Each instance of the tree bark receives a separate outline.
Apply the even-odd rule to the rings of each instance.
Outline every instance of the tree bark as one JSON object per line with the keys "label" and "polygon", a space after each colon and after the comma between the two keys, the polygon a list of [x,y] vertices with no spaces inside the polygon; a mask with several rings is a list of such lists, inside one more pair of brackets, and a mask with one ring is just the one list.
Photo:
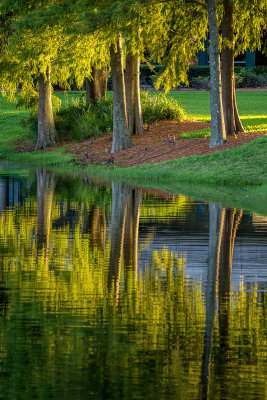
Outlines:
{"label": "tree bark", "polygon": [[128,53],[126,57],[126,65],[125,80],[126,94],[127,112],[128,124],[128,128],[130,135],[137,134],[142,134],[144,130],[142,114],[141,106],[140,93],[140,59],[138,54],[133,55],[132,53]]}
{"label": "tree bark", "polygon": [[122,41],[121,35],[119,35],[116,49],[114,43],[110,48],[110,58],[112,75],[113,93],[113,130],[112,153],[118,152],[118,151],[126,149],[132,146],[130,135],[128,129],[128,125],[126,107],[126,102],[125,87],[123,66],[123,62]]}
{"label": "tree bark", "polygon": [[236,101],[235,85],[234,66],[234,7],[233,0],[224,0],[224,12],[221,26],[222,28],[222,41],[221,64],[222,90],[223,107],[226,135],[234,134],[240,132],[245,132],[240,119],[237,108]]}
{"label": "tree bark", "polygon": [[222,101],[221,83],[220,64],[219,38],[218,29],[216,0],[208,0],[208,16],[209,24],[210,44],[209,48],[210,66],[210,87],[211,121],[211,134],[209,147],[212,148],[221,145],[225,142],[226,138],[224,123]]}
{"label": "tree bark", "polygon": [[107,88],[108,76],[108,72],[107,67],[104,67],[101,69],[92,68],[91,79],[87,78],[86,79],[85,81],[86,85],[86,103],[88,106],[90,102],[96,103],[98,100],[105,99],[106,97]]}
{"label": "tree bark", "polygon": [[52,107],[52,93],[51,86],[50,69],[51,68],[47,67],[46,73],[40,73],[38,78],[39,86],[39,94],[38,117],[38,138],[37,142],[36,149],[45,149],[43,148],[54,146],[56,142],[56,132]]}

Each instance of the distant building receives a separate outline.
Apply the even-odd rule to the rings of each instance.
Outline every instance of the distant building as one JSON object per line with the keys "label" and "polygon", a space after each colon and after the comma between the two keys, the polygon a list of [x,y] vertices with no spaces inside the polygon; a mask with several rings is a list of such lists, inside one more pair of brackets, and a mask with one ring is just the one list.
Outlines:
{"label": "distant building", "polygon": [[[238,55],[235,60],[235,65],[239,66],[252,67],[257,67],[255,66],[263,67],[267,67],[267,57],[260,51],[250,51],[248,48],[247,51],[243,54]],[[201,66],[205,66],[209,65],[208,46],[208,40],[206,40],[205,43],[205,50],[203,51],[199,51],[198,54],[198,65]],[[267,34],[265,33],[263,37],[263,41],[267,39]]]}

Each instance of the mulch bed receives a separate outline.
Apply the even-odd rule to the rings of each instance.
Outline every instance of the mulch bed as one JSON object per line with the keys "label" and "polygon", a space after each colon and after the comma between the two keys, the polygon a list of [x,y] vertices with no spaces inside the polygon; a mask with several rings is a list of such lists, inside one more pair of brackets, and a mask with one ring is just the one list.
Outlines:
{"label": "mulch bed", "polygon": [[[258,133],[246,133],[230,136],[225,144],[213,149],[209,149],[209,138],[179,139],[181,133],[193,131],[209,127],[209,123],[193,121],[183,121],[185,122],[165,120],[158,123],[151,124],[142,136],[136,135],[132,137],[133,147],[116,153],[111,155],[112,133],[102,137],[77,143],[65,143],[64,145],[68,152],[75,154],[74,158],[74,162],[84,165],[89,164],[96,164],[115,165],[123,167],[130,167],[145,163],[152,163],[196,155],[208,154],[214,152],[236,147],[260,137],[266,135],[266,132]],[[30,142],[20,141],[15,149],[19,152],[31,151],[35,149]],[[48,151],[51,149],[47,149],[43,151]]]}

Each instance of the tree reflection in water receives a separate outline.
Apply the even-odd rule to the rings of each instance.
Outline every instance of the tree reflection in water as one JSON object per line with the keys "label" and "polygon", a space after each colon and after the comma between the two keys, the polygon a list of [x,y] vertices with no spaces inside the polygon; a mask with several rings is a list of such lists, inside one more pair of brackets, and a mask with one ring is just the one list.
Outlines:
{"label": "tree reflection in water", "polygon": [[[0,217],[1,284],[7,294],[1,297],[4,322],[0,335],[1,342],[0,355],[2,395],[4,399],[37,398],[80,398],[129,400],[138,398],[180,400],[204,398],[217,399],[241,398],[248,389],[239,385],[239,380],[249,382],[250,375],[254,376],[252,399],[257,389],[262,393],[263,343],[264,318],[267,302],[259,303],[257,294],[245,292],[242,287],[235,291],[231,288],[231,274],[233,251],[236,233],[242,212],[210,204],[208,281],[206,287],[199,281],[190,280],[186,273],[186,253],[170,251],[168,247],[158,249],[154,243],[149,253],[147,247],[145,262],[139,253],[139,219],[143,214],[142,229],[158,207],[158,199],[143,193],[142,189],[119,183],[112,183],[111,189],[92,185],[87,193],[85,183],[69,192],[52,173],[37,170],[37,196],[31,196],[25,203],[3,211]],[[174,196],[172,200],[161,200],[160,221],[171,229],[170,221],[180,224],[179,216],[193,215],[195,203],[182,196]],[[246,370],[242,367],[245,345],[236,350],[235,343],[249,343],[249,355]],[[159,227],[153,225],[153,235]],[[3,376],[8,376],[8,383]]]}
{"label": "tree reflection in water", "polygon": [[[234,245],[237,229],[242,216],[242,211],[236,211],[232,209],[228,209],[219,205],[209,204],[209,214],[210,218],[209,225],[209,247],[208,270],[206,297],[206,316],[202,370],[202,379],[203,399],[209,399],[209,393],[210,364],[211,360],[213,328],[217,294],[218,290],[218,304],[220,352],[220,358],[216,364],[221,369],[220,376],[225,375],[225,366],[227,362],[227,352],[229,344],[230,324],[230,316],[231,278],[233,254]],[[222,390],[221,395],[226,395]],[[221,398],[228,398],[227,396]]]}

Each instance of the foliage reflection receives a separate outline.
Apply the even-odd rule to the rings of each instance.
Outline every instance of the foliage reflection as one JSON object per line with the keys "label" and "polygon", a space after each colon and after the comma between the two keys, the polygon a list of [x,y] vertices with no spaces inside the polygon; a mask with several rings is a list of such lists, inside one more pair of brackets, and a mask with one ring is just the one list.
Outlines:
{"label": "foliage reflection", "polygon": [[[1,285],[1,308],[2,320],[0,357],[2,396],[6,399],[44,398],[137,399],[200,399],[264,398],[264,329],[267,302],[265,294],[259,295],[255,287],[248,291],[242,286],[234,290],[231,286],[231,270],[235,237],[243,212],[210,204],[208,277],[206,286],[201,281],[191,282],[186,273],[186,252],[172,252],[167,248],[153,251],[145,264],[139,263],[139,221],[142,214],[144,222],[157,206],[156,199],[125,183],[112,183],[111,189],[91,184],[90,196],[73,200],[64,193],[64,189],[54,174],[43,170],[37,170],[37,196],[32,196],[17,207],[4,210],[0,218]],[[173,202],[179,213],[192,212],[193,204],[179,195]],[[164,221],[164,206],[159,217]],[[166,221],[169,220],[170,207],[166,212]],[[249,377],[253,378],[248,388]]]}

